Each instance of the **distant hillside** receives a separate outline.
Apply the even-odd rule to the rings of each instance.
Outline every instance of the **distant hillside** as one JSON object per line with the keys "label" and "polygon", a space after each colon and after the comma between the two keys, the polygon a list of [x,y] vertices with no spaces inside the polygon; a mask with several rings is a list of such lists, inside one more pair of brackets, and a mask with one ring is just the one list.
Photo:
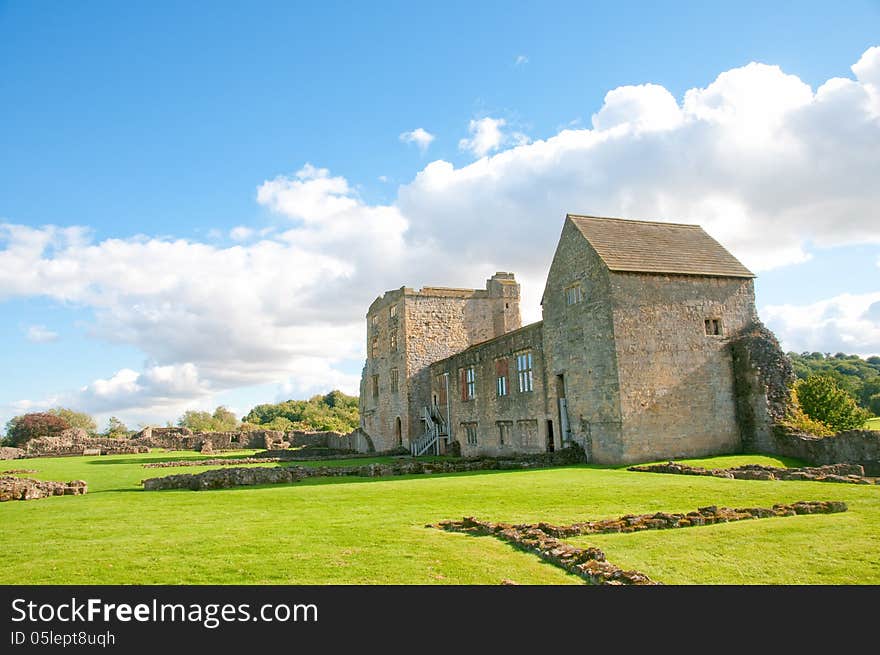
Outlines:
{"label": "distant hillside", "polygon": [[791,360],[798,378],[805,379],[812,374],[826,375],[835,379],[841,387],[850,393],[862,407],[871,411],[876,415],[880,415],[880,357],[874,356],[863,359],[857,355],[849,355],[842,353],[833,354],[816,352],[799,354],[791,352],[787,354]]}
{"label": "distant hillside", "polygon": [[346,395],[337,389],[325,395],[317,395],[307,400],[289,400],[275,404],[262,404],[255,407],[243,418],[244,428],[251,427],[264,429],[348,432],[359,426],[358,397]]}

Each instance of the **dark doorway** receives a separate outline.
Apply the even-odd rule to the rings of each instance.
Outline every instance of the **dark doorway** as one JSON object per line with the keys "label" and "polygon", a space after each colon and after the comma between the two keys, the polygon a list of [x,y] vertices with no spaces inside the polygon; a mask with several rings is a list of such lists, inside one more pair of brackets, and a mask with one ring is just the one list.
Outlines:
{"label": "dark doorway", "polygon": [[395,423],[397,442],[398,446],[403,446],[402,433],[402,429],[401,418],[397,416]]}
{"label": "dark doorway", "polygon": [[547,420],[547,452],[555,452],[555,444],[553,428],[553,420]]}

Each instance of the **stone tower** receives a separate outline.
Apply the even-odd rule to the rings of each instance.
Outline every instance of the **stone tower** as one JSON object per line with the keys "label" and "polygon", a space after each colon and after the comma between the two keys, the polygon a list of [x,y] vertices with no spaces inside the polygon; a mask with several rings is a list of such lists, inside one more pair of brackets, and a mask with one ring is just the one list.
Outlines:
{"label": "stone tower", "polygon": [[422,434],[421,411],[431,403],[430,364],[479,343],[496,337],[521,327],[520,304],[520,287],[512,273],[498,272],[486,281],[486,289],[425,287],[418,291],[405,287],[387,292],[372,303],[367,314],[367,358],[363,369],[360,390],[361,427],[372,439],[376,450],[387,450],[399,446],[408,447],[412,439]]}

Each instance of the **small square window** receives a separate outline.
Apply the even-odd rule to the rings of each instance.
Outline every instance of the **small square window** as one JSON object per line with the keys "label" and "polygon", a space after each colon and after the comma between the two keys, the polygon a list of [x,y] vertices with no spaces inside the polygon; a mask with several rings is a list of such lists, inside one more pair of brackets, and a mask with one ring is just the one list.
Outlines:
{"label": "small square window", "polygon": [[704,323],[705,331],[706,335],[713,336],[722,336],[721,322],[720,319],[705,319]]}

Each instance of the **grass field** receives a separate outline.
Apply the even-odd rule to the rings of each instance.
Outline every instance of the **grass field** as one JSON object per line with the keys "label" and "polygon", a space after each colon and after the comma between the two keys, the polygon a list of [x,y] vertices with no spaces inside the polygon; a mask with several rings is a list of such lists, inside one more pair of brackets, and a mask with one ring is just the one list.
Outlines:
{"label": "grass field", "polygon": [[[452,534],[424,527],[426,523],[469,515],[495,521],[547,521],[562,523],[653,511],[688,511],[704,505],[769,506],[777,502],[831,499],[847,501],[851,510],[843,514],[782,518],[659,532],[592,536],[571,541],[599,545],[614,563],[640,570],[666,583],[727,583],[880,584],[880,487],[807,482],[771,482],[635,473],[620,469],[583,466],[527,471],[489,472],[376,479],[310,479],[297,484],[199,492],[185,491],[145,492],[137,484],[146,477],[199,472],[203,467],[143,469],[142,462],[199,457],[196,453],[152,453],[145,455],[59,458],[4,462],[0,468],[34,468],[41,479],[86,479],[89,495],[0,504],[0,547],[4,560],[0,578],[2,584],[218,584],[497,584],[506,579],[525,584],[581,584],[580,580],[494,539]],[[750,462],[783,464],[777,457],[733,456],[691,461],[702,466],[724,467]]]}
{"label": "grass field", "polygon": [[877,418],[872,418],[867,420],[865,428],[875,430],[880,430],[880,417],[875,417]]}

